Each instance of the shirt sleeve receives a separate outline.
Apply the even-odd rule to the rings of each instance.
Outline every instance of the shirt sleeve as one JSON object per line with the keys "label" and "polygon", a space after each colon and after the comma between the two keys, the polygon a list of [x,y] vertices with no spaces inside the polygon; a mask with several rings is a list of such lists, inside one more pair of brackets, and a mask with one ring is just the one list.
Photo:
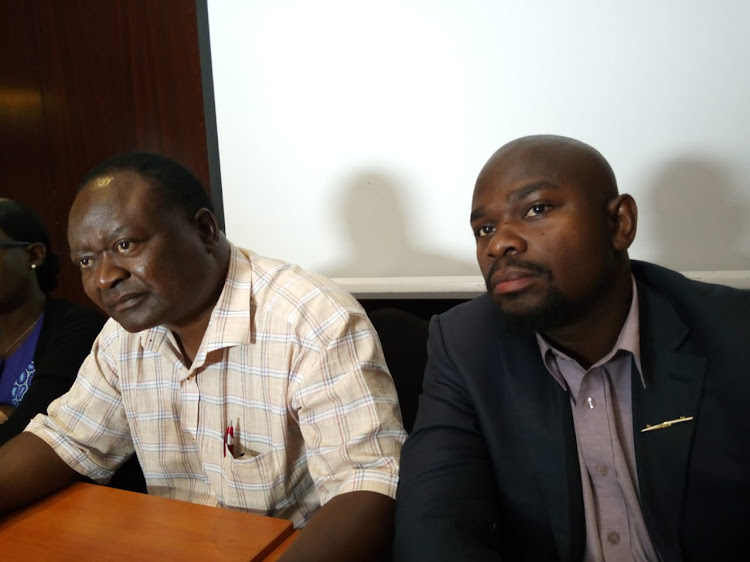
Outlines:
{"label": "shirt sleeve", "polygon": [[69,391],[50,404],[47,415],[38,414],[25,429],[38,436],[54,449],[63,461],[79,473],[100,483],[107,483],[116,470],[135,452],[119,388],[119,380],[116,362],[109,352],[109,346],[117,341],[117,326],[110,320],[94,343],[91,354],[84,360],[77,378]]}
{"label": "shirt sleeve", "polygon": [[341,318],[329,319],[327,333],[331,336],[319,353],[306,353],[296,371],[300,373],[300,384],[292,391],[306,450],[309,471],[316,487],[322,505],[337,495],[354,491],[371,491],[395,498],[398,481],[400,451],[405,438],[395,386],[386,365],[376,332],[363,311],[351,310]]}

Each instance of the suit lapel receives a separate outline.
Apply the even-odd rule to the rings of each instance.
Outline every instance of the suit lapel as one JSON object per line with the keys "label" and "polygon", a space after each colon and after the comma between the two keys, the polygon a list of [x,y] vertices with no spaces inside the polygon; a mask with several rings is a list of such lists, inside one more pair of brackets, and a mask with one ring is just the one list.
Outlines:
{"label": "suit lapel", "polygon": [[515,337],[504,335],[500,361],[507,375],[514,402],[519,413],[519,429],[525,437],[540,491],[544,499],[561,560],[579,560],[583,558],[585,547],[585,524],[578,458],[572,414],[568,395],[544,367],[535,337]]}
{"label": "suit lapel", "polygon": [[[701,396],[706,363],[704,358],[689,352],[688,330],[668,301],[639,283],[639,298],[642,366],[646,383],[645,390],[637,378],[633,378],[633,416],[635,449],[642,509],[654,544],[659,545],[663,559],[679,558],[678,533],[690,448],[693,438],[699,401]],[[693,416],[694,420],[643,433],[645,427],[680,418]]]}

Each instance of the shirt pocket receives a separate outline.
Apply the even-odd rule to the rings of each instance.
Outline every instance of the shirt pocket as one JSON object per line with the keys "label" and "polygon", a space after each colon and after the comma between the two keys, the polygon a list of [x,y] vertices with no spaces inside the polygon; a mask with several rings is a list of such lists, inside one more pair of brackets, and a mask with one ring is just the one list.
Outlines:
{"label": "shirt pocket", "polygon": [[283,475],[278,472],[276,456],[273,451],[261,452],[246,449],[237,459],[228,453],[223,459],[222,499],[224,506],[267,515],[272,515],[277,505],[279,493],[283,496]]}

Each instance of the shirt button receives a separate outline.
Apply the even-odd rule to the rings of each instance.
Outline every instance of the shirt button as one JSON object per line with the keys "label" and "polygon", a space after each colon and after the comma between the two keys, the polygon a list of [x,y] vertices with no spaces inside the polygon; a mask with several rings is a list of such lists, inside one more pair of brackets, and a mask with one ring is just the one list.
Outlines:
{"label": "shirt button", "polygon": [[588,397],[586,401],[587,404],[589,408],[593,410],[596,406],[596,402],[593,397]]}
{"label": "shirt button", "polygon": [[608,534],[608,540],[611,544],[615,545],[619,544],[620,540],[620,534],[614,531]]}
{"label": "shirt button", "polygon": [[607,467],[603,465],[596,466],[596,470],[600,476],[604,477],[608,475],[608,471]]}

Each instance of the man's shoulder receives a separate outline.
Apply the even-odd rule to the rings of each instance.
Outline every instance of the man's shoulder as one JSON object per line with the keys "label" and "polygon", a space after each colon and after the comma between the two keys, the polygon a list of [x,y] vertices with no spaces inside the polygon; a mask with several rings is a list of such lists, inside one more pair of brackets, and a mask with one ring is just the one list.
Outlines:
{"label": "man's shoulder", "polygon": [[321,325],[330,323],[331,319],[337,317],[344,319],[353,314],[365,316],[365,312],[357,300],[349,293],[326,276],[308,271],[298,265],[281,260],[262,256],[246,250],[242,250],[249,260],[252,269],[251,294],[252,306],[263,314],[270,314],[281,318],[288,323],[301,326],[306,325],[317,331]]}
{"label": "man's shoulder", "polygon": [[356,299],[326,276],[309,271],[298,265],[277,259],[251,254],[251,261],[253,272],[253,294],[260,301],[267,302],[275,299],[293,302],[318,298],[329,301],[334,305],[344,306],[351,305],[358,307]]}
{"label": "man's shoulder", "polygon": [[432,318],[433,325],[439,323],[441,330],[446,337],[457,340],[475,340],[490,332],[496,335],[504,333],[504,320],[499,308],[489,295],[485,293],[469,301],[460,304]]}
{"label": "man's shoulder", "polygon": [[717,306],[722,309],[726,308],[730,310],[737,308],[746,314],[750,311],[746,306],[750,306],[750,291],[713,283],[709,283],[689,278],[678,272],[652,263],[631,260],[632,273],[640,285],[670,300],[677,305],[696,309],[715,310]]}
{"label": "man's shoulder", "polygon": [[647,310],[651,303],[666,302],[688,328],[695,330],[705,339],[712,340],[717,338],[726,342],[745,341],[750,335],[750,291],[738,289],[722,285],[704,282],[688,278],[677,272],[651,263],[632,261],[633,274],[639,286],[639,300],[643,299]]}
{"label": "man's shoulder", "polygon": [[503,318],[498,306],[492,300],[489,294],[485,293],[468,301],[457,305],[438,315],[441,322],[455,323],[474,322],[485,320]]}

